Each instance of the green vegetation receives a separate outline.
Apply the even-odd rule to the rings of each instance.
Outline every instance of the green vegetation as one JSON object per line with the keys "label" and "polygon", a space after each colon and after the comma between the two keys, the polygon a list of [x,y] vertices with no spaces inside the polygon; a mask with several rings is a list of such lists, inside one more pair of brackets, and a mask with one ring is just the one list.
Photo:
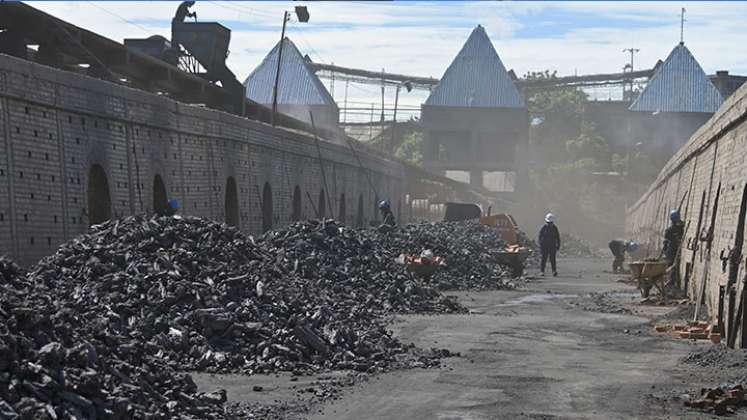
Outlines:
{"label": "green vegetation", "polygon": [[395,157],[409,162],[420,167],[423,158],[422,151],[423,135],[422,131],[411,131],[410,133],[404,136],[401,143],[397,147],[395,151]]}

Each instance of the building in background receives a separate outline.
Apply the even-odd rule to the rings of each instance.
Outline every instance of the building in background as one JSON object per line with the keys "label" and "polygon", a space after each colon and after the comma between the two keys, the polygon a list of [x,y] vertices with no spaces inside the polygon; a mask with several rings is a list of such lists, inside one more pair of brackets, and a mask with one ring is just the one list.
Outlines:
{"label": "building in background", "polygon": [[516,175],[525,169],[517,166],[525,159],[518,159],[517,154],[523,153],[528,137],[528,113],[526,104],[500,59],[483,27],[478,25],[473,31],[421,108],[421,119],[424,131],[423,164],[427,169],[475,186],[495,189],[497,186],[514,188]]}
{"label": "building in background", "polygon": [[697,61],[683,43],[679,43],[655,72],[644,89],[630,107],[630,146],[639,144],[648,153],[665,162],[681,147],[686,143],[693,133],[715,113],[723,102],[724,98],[705,73]]}
{"label": "building in background", "polygon": [[747,76],[732,75],[731,76],[727,70],[720,70],[714,75],[710,75],[709,78],[714,85],[725,99],[732,95],[747,79]]}
{"label": "building in background", "polygon": [[[326,88],[316,75],[309,67],[307,61],[290,39],[286,37],[283,41],[282,55],[278,85],[277,104],[278,112],[311,124],[309,111],[313,112],[315,126],[329,130],[338,130],[339,108]],[[280,43],[279,41],[258,66],[247,78],[244,84],[246,88],[246,96],[256,102],[271,108],[273,100],[273,91],[277,70],[277,61]]]}

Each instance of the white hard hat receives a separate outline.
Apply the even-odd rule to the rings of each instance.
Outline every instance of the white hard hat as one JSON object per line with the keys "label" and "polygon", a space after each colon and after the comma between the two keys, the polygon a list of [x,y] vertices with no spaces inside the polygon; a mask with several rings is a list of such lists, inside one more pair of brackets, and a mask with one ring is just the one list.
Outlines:
{"label": "white hard hat", "polygon": [[555,222],[555,215],[552,213],[548,213],[545,217],[545,222],[546,222],[550,223]]}

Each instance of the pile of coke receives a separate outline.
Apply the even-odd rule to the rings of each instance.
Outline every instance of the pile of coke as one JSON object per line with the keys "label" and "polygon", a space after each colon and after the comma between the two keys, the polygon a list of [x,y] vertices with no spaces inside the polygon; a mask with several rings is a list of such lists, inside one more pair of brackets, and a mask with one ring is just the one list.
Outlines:
{"label": "pile of coke", "polygon": [[[192,217],[149,218],[134,216],[94,226],[86,233],[61,246],[55,254],[42,260],[25,275],[12,262],[0,262],[3,289],[0,298],[0,397],[0,413],[13,419],[15,413],[30,418],[88,417],[117,418],[175,417],[175,413],[201,418],[225,417],[224,394],[198,394],[190,376],[178,372],[189,371],[264,373],[281,371],[306,372],[322,369],[351,369],[367,372],[385,371],[394,367],[433,366],[447,354],[442,351],[422,352],[391,337],[382,316],[389,312],[463,312],[464,308],[406,273],[402,267],[394,269],[390,255],[377,252],[373,240],[362,238],[333,222],[310,222],[294,226],[271,237],[274,244],[286,242],[289,247],[270,246],[270,236],[259,242],[232,227]],[[358,253],[359,258],[343,257],[345,252]]]}
{"label": "pile of coke", "polygon": [[437,256],[443,257],[446,265],[432,276],[431,281],[439,290],[488,289],[499,289],[514,288],[516,280],[511,277],[510,270],[498,263],[499,259],[498,254],[505,249],[506,244],[500,237],[496,229],[473,221],[455,222],[421,223],[405,225],[394,229],[390,232],[378,235],[379,248],[390,249],[395,253],[418,254],[425,249],[430,249]]}
{"label": "pile of coke", "polygon": [[350,304],[359,315],[375,314],[382,312],[411,313],[446,313],[467,311],[452,298],[444,296],[431,285],[416,278],[405,270],[404,266],[395,263],[396,258],[403,252],[420,253],[424,248],[435,249],[434,245],[441,245],[438,241],[424,240],[427,233],[423,229],[416,238],[409,237],[417,229],[397,228],[392,233],[382,233],[375,229],[352,229],[332,219],[298,222],[281,229],[268,232],[261,239],[259,243],[276,256],[287,270],[307,280],[307,287],[336,297],[331,304],[343,303],[339,310],[347,310]]}
{"label": "pile of coke", "polygon": [[[18,267],[7,259],[0,257],[0,419],[110,418],[115,419],[152,418],[217,419],[243,417],[249,414],[236,410],[229,413],[223,405],[225,394],[220,391],[206,394],[197,392],[197,387],[189,375],[179,372],[169,363],[159,356],[157,346],[151,345],[140,347],[136,338],[105,330],[95,331],[95,327],[83,323],[86,316],[76,313],[75,309],[58,302],[60,296],[26,278]],[[101,316],[108,316],[102,307]]]}
{"label": "pile of coke", "polygon": [[[333,220],[299,222],[264,235],[261,242],[269,245],[269,249],[283,260],[287,268],[323,289],[331,287],[340,293],[369,291],[371,298],[367,303],[367,307],[404,312],[454,312],[459,310],[451,299],[442,297],[436,290],[487,289],[513,288],[516,280],[511,278],[509,270],[498,264],[498,253],[507,246],[494,228],[470,221],[408,224],[383,231],[376,229],[351,229]],[[418,255],[425,250],[429,250],[446,262],[427,282],[420,282],[393,261],[401,254]]]}

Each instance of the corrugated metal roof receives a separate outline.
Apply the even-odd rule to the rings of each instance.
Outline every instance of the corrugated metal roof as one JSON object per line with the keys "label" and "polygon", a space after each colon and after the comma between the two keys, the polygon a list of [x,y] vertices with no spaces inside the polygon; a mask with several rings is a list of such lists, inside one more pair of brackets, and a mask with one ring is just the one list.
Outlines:
{"label": "corrugated metal roof", "polygon": [[673,50],[664,62],[659,66],[646,87],[630,107],[630,111],[649,112],[689,112],[712,113],[716,112],[724,100],[722,96],[706,75],[696,60],[685,46],[681,42]]}
{"label": "corrugated metal roof", "polygon": [[[291,40],[285,37],[283,46],[280,76],[278,84],[278,104],[309,105],[329,105],[337,107],[334,100],[320,80],[308,66],[303,56]],[[273,89],[277,68],[277,57],[280,43],[279,41],[259,65],[247,78],[244,84],[247,88],[246,93],[248,98],[261,104],[272,104]]]}
{"label": "corrugated metal roof", "polygon": [[483,27],[478,25],[472,32],[465,44],[445,72],[439,83],[433,90],[424,104],[430,106],[469,107],[510,108],[526,108],[526,104],[505,68],[493,46]]}

